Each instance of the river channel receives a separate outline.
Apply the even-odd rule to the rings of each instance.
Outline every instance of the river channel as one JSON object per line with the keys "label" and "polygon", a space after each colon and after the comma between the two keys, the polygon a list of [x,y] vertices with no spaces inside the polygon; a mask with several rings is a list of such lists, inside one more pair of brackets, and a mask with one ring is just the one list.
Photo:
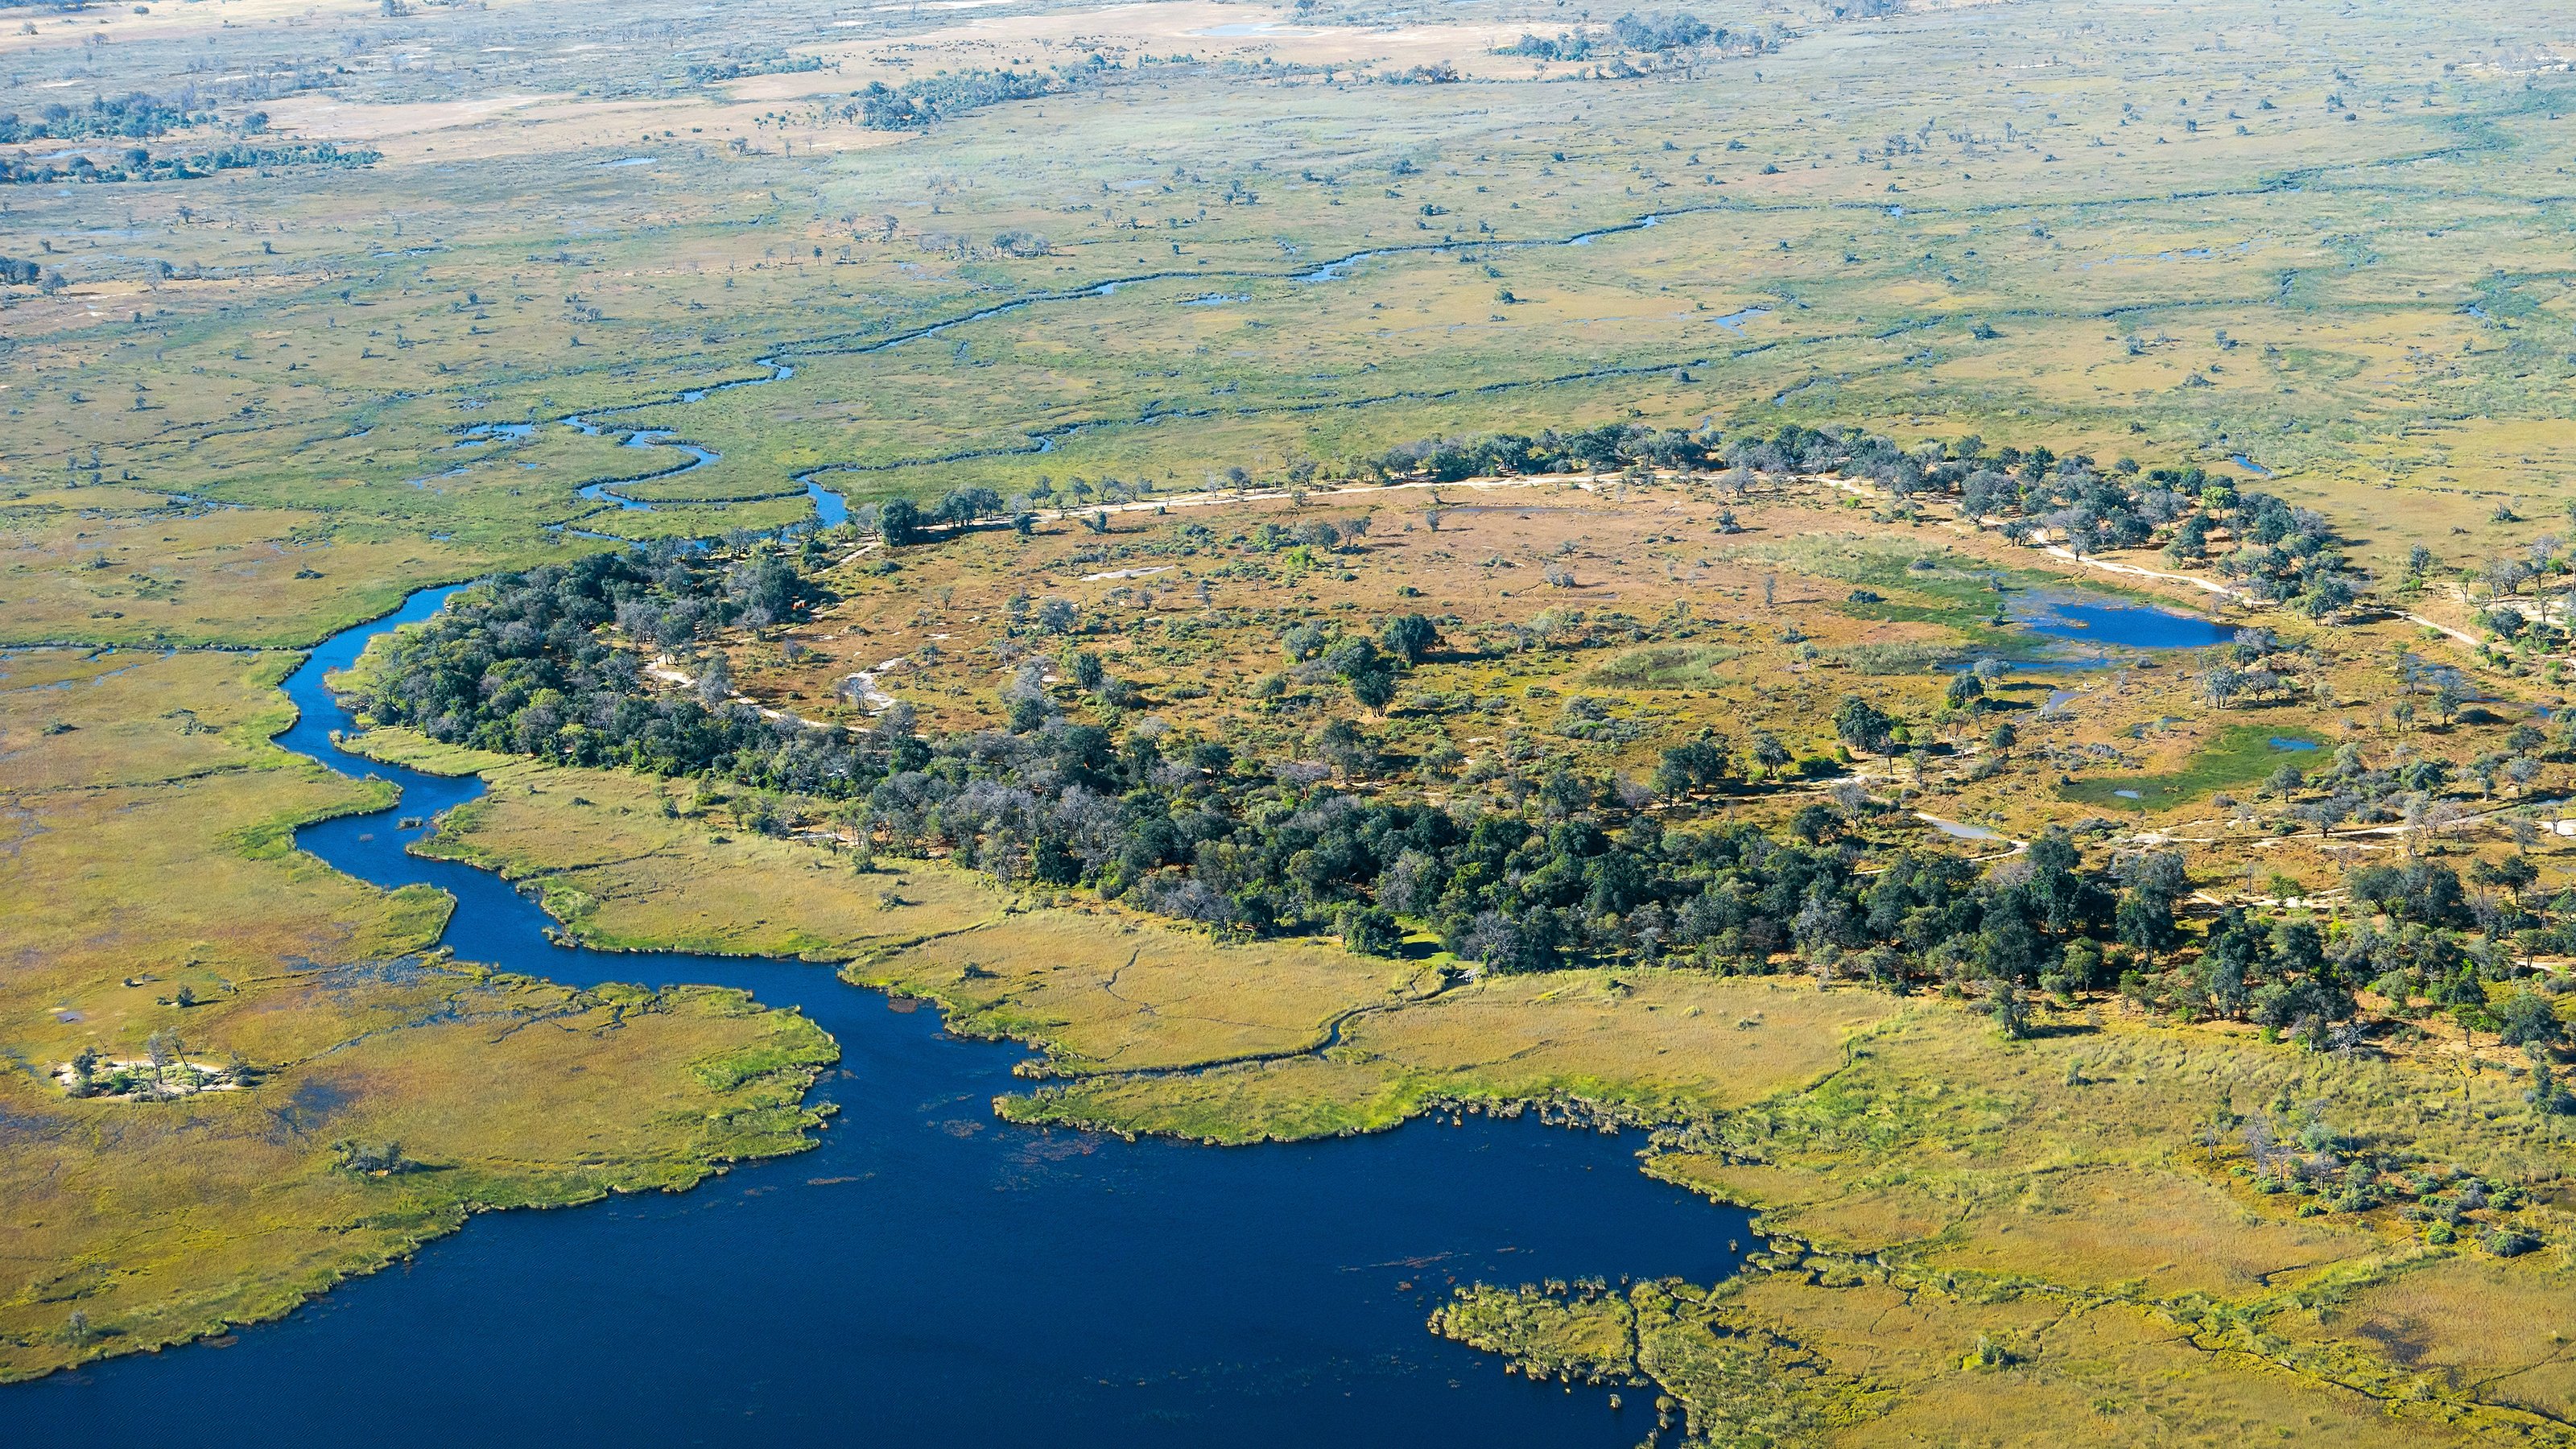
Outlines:
{"label": "river channel", "polygon": [[1024,1049],[946,1036],[933,1009],[843,985],[827,966],[792,961],[568,950],[543,938],[544,913],[492,874],[407,854],[423,820],[481,793],[480,780],[429,776],[342,753],[331,737],[351,721],[322,683],[386,627],[428,616],[454,590],[436,590],[322,645],[283,686],[302,713],[278,742],[341,772],[389,777],[404,791],[394,808],[305,828],[298,843],[338,868],[386,887],[427,881],[458,898],[445,941],[461,957],[566,982],[717,983],[802,1009],[840,1041],[845,1060],[813,1094],[839,1109],[813,1151],[716,1176],[689,1193],[624,1197],[578,1209],[481,1215],[395,1269],[345,1284],[281,1321],[161,1354],[133,1355],[0,1392],[0,1416],[25,1443],[132,1442],[178,1438],[270,1444],[853,1444],[1634,1446],[1653,1429],[1652,1394],[1529,1383],[1424,1326],[1454,1284],[1595,1276],[1726,1277],[1754,1244],[1747,1216],[1641,1176],[1632,1155],[1643,1140],[1483,1117],[1316,1143],[1229,1149],[1007,1126],[990,1112]]}

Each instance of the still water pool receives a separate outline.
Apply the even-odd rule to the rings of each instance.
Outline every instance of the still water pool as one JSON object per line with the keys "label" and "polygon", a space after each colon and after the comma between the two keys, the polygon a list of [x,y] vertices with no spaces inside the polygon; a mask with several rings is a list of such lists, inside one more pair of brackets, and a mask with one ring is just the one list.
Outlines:
{"label": "still water pool", "polygon": [[2013,606],[2009,614],[2020,627],[2049,637],[2113,647],[2152,650],[2203,648],[2232,642],[2236,626],[2150,605],[2084,601],[2070,598],[2034,596]]}

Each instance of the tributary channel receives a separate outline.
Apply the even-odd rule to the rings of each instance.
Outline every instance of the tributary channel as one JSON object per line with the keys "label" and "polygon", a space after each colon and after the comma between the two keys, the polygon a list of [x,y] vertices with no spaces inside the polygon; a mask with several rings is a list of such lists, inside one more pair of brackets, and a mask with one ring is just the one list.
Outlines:
{"label": "tributary channel", "polygon": [[491,873],[408,855],[402,818],[429,818],[480,793],[483,784],[380,765],[339,751],[331,736],[351,721],[322,683],[384,629],[428,616],[453,590],[434,590],[321,646],[284,686],[302,714],[279,743],[351,775],[385,775],[404,791],[396,807],[307,827],[299,843],[334,866],[387,888],[427,881],[458,898],[445,941],[460,957],[565,982],[723,983],[802,1010],[839,1039],[845,1058],[813,1094],[839,1108],[813,1151],[716,1176],[689,1193],[635,1195],[573,1210],[484,1214],[395,1269],[344,1284],[285,1319],[204,1344],[105,1362],[0,1393],[0,1418],[29,1443],[522,1444],[1229,1446],[1634,1446],[1654,1427],[1653,1390],[1630,1389],[1616,1412],[1605,1390],[1530,1383],[1424,1327],[1454,1284],[1600,1276],[1726,1277],[1754,1243],[1746,1215],[1641,1176],[1632,1155],[1643,1140],[1471,1116],[1461,1128],[1423,1120],[1377,1136],[1233,1149],[1008,1126],[990,1112],[1024,1049],[946,1036],[935,1011],[842,984],[825,964],[691,955],[602,953],[551,944],[542,910]]}

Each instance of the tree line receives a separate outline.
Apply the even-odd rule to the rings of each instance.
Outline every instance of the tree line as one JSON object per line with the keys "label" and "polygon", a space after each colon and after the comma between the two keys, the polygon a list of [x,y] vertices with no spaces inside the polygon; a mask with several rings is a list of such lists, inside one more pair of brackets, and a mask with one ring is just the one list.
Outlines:
{"label": "tree line", "polygon": [[[1874,482],[1905,505],[1917,498],[1949,498],[1967,515],[2019,537],[2060,539],[2078,553],[2143,547],[2165,537],[2167,556],[2177,567],[2210,564],[2257,599],[2289,605],[2317,618],[2353,604],[2361,585],[2323,516],[2191,466],[2145,468],[2127,458],[2105,467],[2089,456],[2006,446],[1991,452],[1978,436],[1908,447],[1861,429],[1785,425],[1770,433],[1726,437],[1713,430],[1685,431],[1627,423],[1530,435],[1503,433],[1421,439],[1357,459],[1353,472],[1382,480],[1422,478],[1445,483],[1480,476],[1521,476],[1630,470],[1730,470],[1740,482],[1764,474],[1835,475]],[[2213,555],[2222,531],[2234,547]]]}
{"label": "tree line", "polygon": [[[1785,836],[1744,824],[1711,826],[1560,767],[1515,809],[1377,799],[1338,788],[1297,762],[1242,759],[1223,741],[1185,737],[1146,720],[1115,731],[1068,716],[1069,694],[1113,683],[1068,652],[1065,684],[1050,688],[1033,662],[1013,685],[1009,727],[922,737],[901,707],[862,729],[768,718],[736,701],[711,651],[693,689],[656,683],[642,656],[795,613],[817,596],[799,553],[771,542],[728,547],[642,546],[488,580],[389,641],[360,703],[374,722],[413,726],[434,739],[578,764],[720,778],[807,799],[758,807],[754,826],[784,833],[804,819],[832,818],[886,851],[942,855],[1008,882],[1087,889],[1240,936],[1335,931],[1355,950],[1391,954],[1421,935],[1490,970],[1529,971],[1590,962],[1666,963],[1740,973],[1811,967],[1904,987],[1942,981],[1983,995],[2009,1031],[2027,1024],[2027,990],[2110,987],[2121,964],[2172,949],[2182,874],[2176,856],[2089,866],[2070,834],[2054,830],[2004,869],[1987,870],[1945,853],[1899,848],[1873,868],[1866,836],[1877,809],[1855,790],[1839,809],[1812,806]],[[1402,618],[1323,650],[1362,692],[1437,645],[1429,620]],[[1677,798],[1731,789],[1735,770],[1722,739],[1676,745],[1657,780]],[[1892,722],[1857,699],[1836,718],[1844,734],[1883,745]]]}
{"label": "tree line", "polygon": [[[1745,788],[1734,745],[1713,731],[1665,750],[1647,790],[1560,767],[1509,792],[1509,805],[1404,801],[1333,784],[1372,773],[1377,747],[1352,719],[1326,724],[1314,760],[1240,758],[1230,746],[1102,709],[1108,727],[1074,717],[1086,696],[1114,706],[1133,693],[1079,646],[1079,613],[1063,601],[1010,614],[1012,630],[1062,646],[1059,680],[1030,658],[1005,693],[1006,726],[925,736],[901,704],[861,727],[768,717],[734,699],[718,636],[788,621],[822,600],[820,538],[739,538],[715,546],[655,543],[489,580],[390,640],[362,704],[372,718],[451,742],[579,764],[736,781],[762,790],[748,823],[779,833],[826,822],[890,852],[941,855],[1009,882],[1086,889],[1234,935],[1334,931],[1356,951],[1393,953],[1427,940],[1494,971],[1540,970],[1582,962],[1655,962],[1737,973],[1809,968],[1906,989],[1936,984],[1981,998],[2007,1032],[2026,1029],[2033,994],[2119,989],[2158,1011],[2248,1018],[2326,1046],[2351,1030],[2361,985],[2460,1011],[2517,967],[2501,942],[2576,931],[2576,902],[2487,905],[2513,887],[2486,881],[2467,895],[2443,867],[2420,861],[2405,891],[2355,879],[2378,924],[2346,932],[2234,913],[2195,952],[2176,917],[2188,884],[2180,855],[2144,850],[2091,861],[2062,829],[1994,868],[1895,843],[1857,784],[1802,808],[1784,831],[1706,822],[1706,805]],[[1791,428],[1739,438],[1620,425],[1425,442],[1380,455],[1388,471],[1478,473],[1637,465],[1869,476],[1900,500],[1946,489],[1991,516],[2090,528],[2122,542],[2212,515],[2253,549],[2325,532],[2314,520],[2193,469],[2144,470],[1963,441],[1908,450],[1855,430]],[[1292,629],[1282,641],[1296,672],[1341,680],[1362,708],[1387,709],[1402,675],[1441,646],[1435,621],[1405,614],[1366,628]],[[2429,799],[2449,778],[2411,756],[2379,770],[2339,754],[2326,773],[2271,783],[2306,814],[2337,817],[2408,790]],[[1004,510],[997,493],[971,487],[929,506],[888,504],[874,521],[892,543],[919,542]],[[1904,724],[1857,696],[1834,711],[1834,731],[1852,750],[1886,753]],[[2253,674],[2295,656],[2265,632],[2246,631],[2229,666]],[[1337,547],[1340,537],[1274,525],[1246,548]],[[695,685],[675,688],[643,668],[657,651],[689,661]],[[1765,736],[1749,758],[1780,776],[1789,752]]]}
{"label": "tree line", "polygon": [[166,153],[156,156],[145,147],[129,147],[108,154],[104,160],[79,153],[65,160],[35,159],[22,152],[13,157],[0,157],[0,185],[145,182],[200,178],[228,170],[303,166],[366,167],[382,159],[381,151],[345,147],[326,141],[320,143],[264,146],[243,142],[186,154]]}
{"label": "tree line", "polygon": [[177,128],[214,122],[212,111],[192,111],[185,100],[168,100],[138,91],[119,98],[96,97],[83,107],[49,102],[30,116],[14,112],[0,113],[0,145],[99,138],[151,139]]}

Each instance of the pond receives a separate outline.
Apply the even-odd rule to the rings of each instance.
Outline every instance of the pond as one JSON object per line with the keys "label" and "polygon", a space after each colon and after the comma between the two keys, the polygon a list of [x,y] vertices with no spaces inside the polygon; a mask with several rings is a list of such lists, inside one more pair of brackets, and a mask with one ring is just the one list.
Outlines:
{"label": "pond", "polygon": [[2004,842],[2007,838],[1997,831],[1983,826],[1946,819],[1917,811],[1917,817],[1933,827],[1938,833],[1957,839],[1987,842]]}
{"label": "pond", "polygon": [[404,788],[398,806],[304,829],[298,843],[340,868],[387,886],[426,880],[459,897],[445,942],[464,958],[566,981],[720,982],[803,1010],[840,1040],[846,1059],[815,1091],[840,1109],[813,1152],[737,1170],[684,1194],[638,1196],[573,1210],[483,1215],[395,1270],[347,1283],[279,1323],[240,1330],[231,1343],[132,1356],[0,1392],[0,1414],[23,1442],[143,1441],[178,1425],[228,1441],[341,1445],[359,1420],[371,1445],[509,1442],[964,1444],[1304,1446],[1327,1442],[1630,1446],[1652,1426],[1651,1392],[1610,1410],[1606,1391],[1533,1384],[1423,1326],[1453,1284],[1597,1275],[1726,1277],[1754,1244],[1747,1215],[1641,1176],[1632,1155],[1644,1140],[1478,1118],[1308,1144],[1229,1149],[1010,1127],[990,1113],[1025,1049],[949,1038],[934,1012],[841,984],[828,967],[800,962],[561,949],[541,939],[545,915],[494,875],[405,853],[425,827],[401,828],[480,794],[481,782],[423,775],[340,753],[329,734],[351,723],[320,682],[390,624],[426,617],[452,590],[437,590],[320,648],[284,687],[303,713],[279,742],[344,772],[386,775]]}
{"label": "pond", "polygon": [[2151,605],[2089,600],[2063,595],[2034,595],[2015,600],[2008,612],[2014,623],[2028,631],[2058,639],[2129,649],[2156,650],[2203,648],[2230,643],[2236,631],[2234,625]]}

